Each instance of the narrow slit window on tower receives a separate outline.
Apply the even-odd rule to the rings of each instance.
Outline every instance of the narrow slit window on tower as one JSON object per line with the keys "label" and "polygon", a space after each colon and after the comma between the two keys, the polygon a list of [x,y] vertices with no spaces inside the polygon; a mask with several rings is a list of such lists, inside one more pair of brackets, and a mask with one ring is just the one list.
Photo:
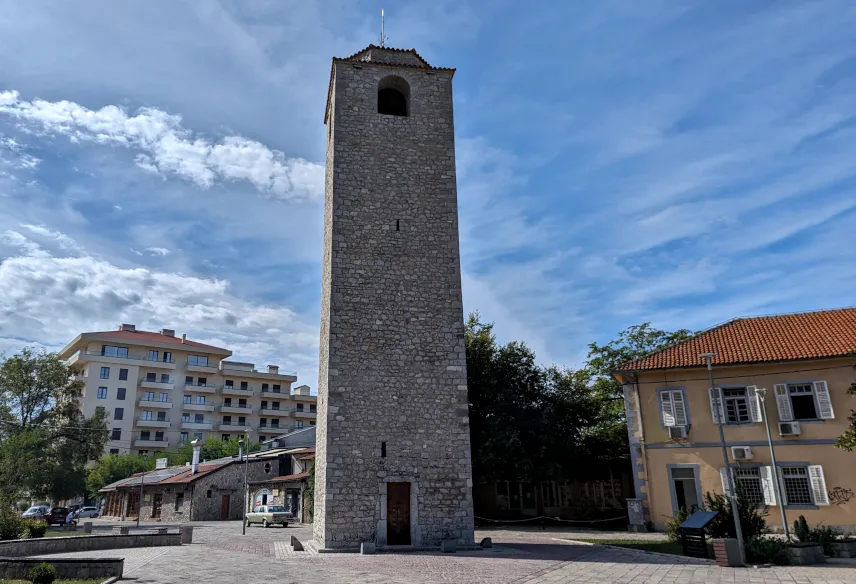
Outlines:
{"label": "narrow slit window on tower", "polygon": [[385,441],[381,443],[381,457],[384,458],[385,458],[387,454],[386,447],[386,443]]}
{"label": "narrow slit window on tower", "polygon": [[396,222],[396,231],[400,231],[400,220],[397,219]]}
{"label": "narrow slit window on tower", "polygon": [[394,75],[383,78],[378,85],[378,92],[377,111],[381,114],[407,117],[409,114],[410,88],[406,81],[400,77]]}

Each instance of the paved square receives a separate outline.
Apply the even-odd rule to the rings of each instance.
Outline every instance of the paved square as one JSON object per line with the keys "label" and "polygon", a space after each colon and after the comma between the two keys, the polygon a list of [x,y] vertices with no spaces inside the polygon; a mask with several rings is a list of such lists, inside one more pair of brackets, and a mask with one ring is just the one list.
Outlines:
{"label": "paved square", "polygon": [[[619,584],[856,584],[856,563],[834,561],[824,566],[751,569],[719,568],[710,561],[604,547],[565,540],[570,537],[596,538],[599,533],[574,530],[501,529],[477,531],[477,538],[492,537],[495,547],[489,550],[452,554],[427,553],[359,555],[355,554],[314,554],[307,552],[292,552],[288,543],[292,534],[305,543],[311,536],[311,527],[268,528],[252,527],[242,537],[240,524],[235,522],[208,522],[194,524],[194,543],[190,546],[117,550],[60,555],[125,558],[125,578],[140,583],[164,583],[195,582],[257,584],[276,582],[280,584],[326,583],[335,584],[463,584],[467,583],[532,584],[606,583]],[[639,537],[657,538],[662,536],[650,534]]]}

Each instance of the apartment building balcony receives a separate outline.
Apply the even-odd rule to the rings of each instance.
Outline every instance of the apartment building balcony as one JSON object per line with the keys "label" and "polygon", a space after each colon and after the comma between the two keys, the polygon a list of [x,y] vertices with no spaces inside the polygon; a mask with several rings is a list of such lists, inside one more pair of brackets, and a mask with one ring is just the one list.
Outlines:
{"label": "apartment building balcony", "polygon": [[298,410],[294,410],[293,416],[297,418],[305,418],[303,419],[309,418],[313,419],[317,418],[317,411],[302,410],[304,411]]}
{"label": "apartment building balcony", "polygon": [[182,429],[193,430],[213,430],[214,425],[212,421],[207,420],[202,422],[188,421],[182,421],[181,426]]}
{"label": "apartment building balcony", "polygon": [[268,388],[266,389],[262,388],[261,391],[261,397],[267,398],[280,399],[286,400],[290,398],[290,395],[288,391],[279,390],[275,390]]}
{"label": "apartment building balcony", "polygon": [[184,386],[184,390],[189,392],[206,393],[216,393],[216,385],[212,384],[198,384],[186,383]]}
{"label": "apartment building balcony", "polygon": [[235,413],[241,415],[250,415],[253,411],[253,407],[247,404],[244,405],[240,404],[225,404],[225,403],[218,406],[217,410],[222,413]]}
{"label": "apartment building balcony", "polygon": [[246,388],[242,388],[238,386],[230,386],[224,384],[221,388],[220,393],[224,395],[233,395],[246,397],[247,396],[252,396],[255,388],[252,386],[247,386]]}
{"label": "apartment building balcony", "polygon": [[187,411],[198,411],[213,412],[215,409],[215,405],[212,403],[201,404],[197,403],[182,403],[181,409]]}
{"label": "apartment building balcony", "polygon": [[293,429],[293,427],[288,425],[273,425],[269,423],[264,424],[259,424],[258,428],[259,432],[269,432],[284,433],[289,431]]}
{"label": "apartment building balcony", "polygon": [[167,418],[150,418],[138,417],[136,420],[136,425],[139,427],[145,427],[168,428],[170,425],[170,420]]}
{"label": "apartment building balcony", "polygon": [[153,408],[162,409],[172,409],[172,401],[170,400],[151,399],[141,398],[137,403],[139,407],[149,409]]}
{"label": "apartment building balcony", "polygon": [[171,390],[175,388],[175,381],[162,381],[162,380],[142,378],[139,382],[139,386],[143,388],[166,390]]}
{"label": "apartment building balcony", "polygon": [[145,356],[107,354],[97,351],[89,351],[81,350],[72,355],[66,363],[70,366],[78,363],[93,362],[120,365],[120,366],[137,365],[141,367],[148,367],[162,369],[175,369],[176,365],[174,361],[170,359],[166,360],[162,359],[155,360]]}
{"label": "apartment building balcony", "polygon": [[164,449],[169,448],[169,442],[165,438],[163,439],[150,438],[148,439],[136,438],[133,443],[134,447],[141,448],[157,448]]}
{"label": "apartment building balcony", "polygon": [[243,432],[251,428],[251,424],[248,422],[242,422],[232,421],[230,422],[221,422],[217,424],[217,429],[221,431],[225,431],[232,430],[236,432]]}
{"label": "apartment building balcony", "polygon": [[217,364],[201,364],[197,361],[192,361],[188,360],[185,365],[185,370],[189,372],[195,372],[213,374],[217,373],[219,370]]}
{"label": "apartment building balcony", "polygon": [[259,415],[268,417],[275,416],[285,417],[290,415],[294,412],[294,408],[269,408],[261,408],[259,411]]}

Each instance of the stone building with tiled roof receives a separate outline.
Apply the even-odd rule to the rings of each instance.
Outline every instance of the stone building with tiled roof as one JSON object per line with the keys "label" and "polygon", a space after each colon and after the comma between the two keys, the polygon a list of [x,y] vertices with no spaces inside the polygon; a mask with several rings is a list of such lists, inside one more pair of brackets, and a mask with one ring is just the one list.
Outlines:
{"label": "stone building with tiled roof", "polygon": [[[723,492],[732,481],[759,503],[769,505],[768,525],[781,529],[779,506],[783,505],[791,520],[803,514],[811,525],[823,523],[856,532],[856,503],[853,479],[854,454],[835,448],[836,439],[847,429],[849,412],[856,407],[856,398],[847,394],[856,376],[856,307],[831,310],[735,319],[668,347],[619,366],[613,374],[623,386],[637,502],[631,502],[631,515],[638,522],[649,520],[661,526],[681,508],[700,507],[705,491]],[[776,463],[774,469],[765,427],[765,410],[771,431]],[[719,434],[720,419],[724,429],[728,467],[724,461]],[[712,353],[713,388],[702,355]]]}

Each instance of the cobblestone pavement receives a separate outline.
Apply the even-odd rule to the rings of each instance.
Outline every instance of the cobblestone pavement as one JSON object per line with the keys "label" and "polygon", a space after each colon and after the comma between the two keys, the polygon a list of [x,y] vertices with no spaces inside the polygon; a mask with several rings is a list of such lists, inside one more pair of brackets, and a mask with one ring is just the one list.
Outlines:
{"label": "cobblestone pavement", "polygon": [[[708,561],[577,543],[563,539],[575,536],[593,539],[592,533],[577,530],[499,529],[478,531],[477,538],[492,536],[495,545],[493,549],[453,554],[426,553],[361,555],[357,554],[315,554],[291,551],[288,542],[293,534],[306,543],[311,535],[311,529],[304,526],[265,529],[253,527],[242,537],[240,524],[233,522],[195,524],[194,543],[190,546],[117,550],[62,555],[77,557],[125,557],[125,578],[139,583],[164,584],[203,580],[210,583],[279,584],[327,583],[332,584],[601,584],[856,584],[856,567],[831,564],[820,567],[779,567],[760,569],[722,569]],[[596,532],[612,538],[629,534]]]}

